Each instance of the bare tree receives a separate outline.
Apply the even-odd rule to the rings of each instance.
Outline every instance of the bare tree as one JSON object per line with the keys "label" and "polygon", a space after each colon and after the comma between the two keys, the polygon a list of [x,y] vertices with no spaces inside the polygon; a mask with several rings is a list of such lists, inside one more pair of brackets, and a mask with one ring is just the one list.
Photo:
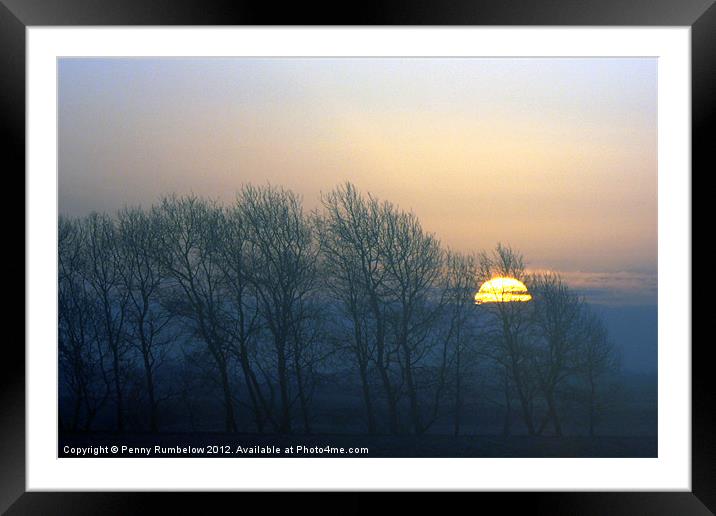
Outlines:
{"label": "bare tree", "polygon": [[83,226],[79,221],[60,217],[58,227],[58,334],[59,364],[62,378],[72,394],[72,415],[68,423],[71,430],[75,431],[81,428],[86,431],[90,429],[97,413],[104,405],[110,394],[110,386],[104,366],[104,352],[98,332],[101,313],[93,295],[89,292],[82,273],[85,266],[85,247]]}
{"label": "bare tree", "polygon": [[149,427],[152,432],[158,431],[158,402],[155,383],[156,369],[162,361],[168,343],[174,337],[166,330],[173,314],[161,307],[159,294],[165,279],[166,271],[158,255],[157,247],[159,226],[158,221],[139,208],[120,210],[117,220],[119,258],[125,263],[120,270],[120,278],[129,300],[127,314],[132,345],[136,348],[140,355],[144,372],[149,408]]}
{"label": "bare tree", "polygon": [[578,353],[578,369],[586,385],[586,394],[585,398],[588,414],[589,435],[594,437],[597,420],[606,402],[604,394],[605,380],[610,373],[615,373],[619,367],[619,356],[613,343],[609,338],[604,322],[593,311],[585,311],[582,320],[582,337]]}
{"label": "bare tree", "polygon": [[222,391],[225,417],[225,428],[228,433],[237,431],[231,382],[229,376],[229,361],[231,357],[231,335],[227,328],[229,324],[227,320],[224,282],[225,276],[218,264],[221,258],[221,210],[213,203],[191,196],[179,198],[173,196],[164,198],[159,206],[153,207],[153,215],[158,225],[157,236],[158,256],[172,282],[168,287],[173,294],[164,303],[175,314],[182,317],[188,324],[194,334],[203,341],[218,370],[220,387]]}
{"label": "bare tree", "polygon": [[[402,393],[408,393],[411,426],[416,433],[423,432],[434,418],[435,410],[429,410],[430,422],[423,422],[415,373],[420,361],[431,355],[432,347],[427,337],[439,315],[440,296],[437,287],[443,255],[436,239],[423,231],[415,216],[401,211],[388,202],[381,202],[370,196],[362,196],[348,182],[322,198],[326,214],[322,222],[325,259],[331,276],[330,286],[334,296],[339,299],[344,313],[352,327],[352,348],[359,370],[370,431],[375,425],[369,379],[369,363],[374,364],[380,379],[387,406],[389,429],[394,434],[400,431],[399,403]],[[444,363],[439,368],[436,391],[444,387]]]}
{"label": "bare tree", "polygon": [[123,384],[126,373],[124,361],[129,346],[125,336],[127,308],[129,300],[128,291],[123,287],[122,278],[126,265],[120,255],[116,228],[113,220],[108,215],[93,213],[83,220],[85,236],[86,254],[85,266],[83,270],[84,279],[91,289],[99,304],[100,310],[99,330],[101,338],[108,348],[112,367],[111,374],[116,412],[116,426],[118,431],[124,431],[124,413]]}
{"label": "bare tree", "polygon": [[298,300],[293,317],[291,347],[292,361],[298,400],[304,432],[309,435],[312,431],[312,418],[311,405],[316,379],[316,369],[332,354],[333,350],[323,345],[327,339],[325,325],[325,314],[327,310],[327,306],[314,296],[307,296]]}
{"label": "bare tree", "polygon": [[[383,249],[387,289],[392,301],[392,317],[397,348],[400,356],[403,379],[409,402],[411,424],[415,433],[423,433],[427,427],[422,418],[415,368],[420,359],[428,355],[431,342],[427,339],[430,327],[438,319],[440,298],[437,291],[444,256],[437,239],[424,231],[414,214],[401,212],[390,206],[385,209],[383,232]],[[441,390],[444,385],[444,372],[447,356],[442,354],[442,361],[438,367],[437,389]],[[437,405],[433,405],[433,420],[436,414]]]}
{"label": "bare tree", "polygon": [[[370,362],[375,359],[376,345],[380,337],[372,334],[382,325],[382,312],[377,308],[379,295],[377,290],[382,281],[382,272],[379,268],[379,244],[377,228],[380,211],[375,200],[362,198],[351,184],[347,184],[322,197],[325,214],[319,221],[322,255],[328,292],[338,302],[341,314],[352,328],[348,339],[350,351],[355,359],[360,379],[367,420],[368,432],[373,435],[377,430],[373,398],[370,385]],[[343,326],[343,319],[338,325]],[[370,319],[377,314],[375,320]]]}
{"label": "bare tree", "polygon": [[463,406],[462,391],[462,386],[465,369],[465,347],[477,337],[470,324],[475,317],[473,298],[476,288],[476,270],[477,264],[474,256],[453,252],[447,253],[445,272],[445,290],[447,314],[449,318],[449,325],[448,340],[452,339],[453,345],[454,367],[454,390],[455,394],[454,407],[454,434],[459,436]]}
{"label": "bare tree", "polygon": [[[381,202],[347,183],[322,196],[323,210],[305,214],[300,197],[283,188],[245,186],[228,209],[196,196],[166,197],[148,212],[137,208],[120,210],[116,218],[94,214],[78,221],[60,217],[58,229],[59,362],[62,385],[62,428],[89,429],[104,410],[114,409],[117,430],[147,426],[159,432],[160,414],[170,415],[170,396],[187,409],[192,428],[212,428],[212,421],[204,417],[204,399],[219,400],[227,433],[255,424],[257,432],[272,431],[287,434],[300,427],[307,434],[315,431],[318,413],[313,399],[318,387],[345,373],[360,391],[368,432],[423,433],[447,421],[456,436],[464,431],[467,396],[474,376],[494,390],[484,390],[486,399],[505,407],[504,432],[509,435],[515,410],[531,436],[552,428],[559,437],[567,423],[568,395],[582,395],[592,435],[608,400],[607,388],[619,363],[603,321],[554,273],[527,275],[521,255],[506,245],[475,257],[443,249],[436,237],[425,230],[416,216],[388,202]],[[477,285],[496,277],[513,277],[528,284],[533,301],[472,304]],[[173,354],[168,343],[182,339]]]}
{"label": "bare tree", "polygon": [[[382,385],[387,404],[389,428],[392,433],[400,432],[399,405],[401,394],[407,394],[411,427],[415,433],[422,433],[435,421],[447,379],[448,355],[448,338],[442,341],[444,347],[436,349],[436,325],[440,320],[445,299],[441,290],[442,270],[444,255],[436,238],[424,231],[416,217],[386,202],[381,203],[371,196],[362,196],[348,183],[323,196],[325,213],[320,222],[323,255],[328,273],[328,285],[333,297],[339,301],[343,315],[352,329],[350,348],[357,364],[361,382],[369,432],[375,431],[369,364],[374,364]],[[429,396],[420,390],[432,389],[433,403],[425,403]]]}
{"label": "bare tree", "polygon": [[[506,399],[510,396],[509,390],[512,385],[516,392],[520,405],[522,418],[529,434],[533,435],[537,432],[534,424],[533,407],[535,383],[530,366],[530,360],[533,350],[529,340],[530,322],[528,309],[523,302],[496,302],[483,305],[485,313],[490,315],[496,324],[498,338],[492,352],[493,359],[499,362],[509,374],[509,381],[505,381]],[[509,277],[521,280],[525,275],[523,257],[508,246],[498,245],[492,253],[481,252],[479,259],[479,277],[481,282],[497,277]]]}
{"label": "bare tree", "polygon": [[253,271],[251,278],[256,291],[260,312],[272,336],[276,362],[280,401],[279,432],[291,433],[290,352],[291,339],[295,332],[296,325],[300,324],[298,308],[315,287],[318,247],[313,226],[303,212],[300,199],[296,194],[282,188],[245,186],[238,195],[237,207],[247,232]]}
{"label": "bare tree", "polygon": [[537,342],[533,360],[538,379],[547,407],[547,413],[537,432],[541,434],[548,420],[552,421],[556,435],[561,436],[562,431],[555,394],[567,377],[574,372],[580,336],[580,326],[584,305],[583,300],[569,289],[557,273],[540,273],[530,277],[528,282],[534,299],[532,305],[535,323],[538,334],[534,337]]}
{"label": "bare tree", "polygon": [[235,353],[241,368],[256,426],[259,433],[263,432],[266,421],[276,424],[268,401],[262,390],[261,384],[252,365],[257,359],[255,351],[255,340],[260,327],[258,299],[252,279],[253,272],[250,253],[251,245],[248,239],[247,227],[239,207],[235,205],[223,212],[221,220],[220,243],[217,263],[223,274],[228,293],[228,302],[231,306],[230,315],[230,329],[234,344],[231,348]]}

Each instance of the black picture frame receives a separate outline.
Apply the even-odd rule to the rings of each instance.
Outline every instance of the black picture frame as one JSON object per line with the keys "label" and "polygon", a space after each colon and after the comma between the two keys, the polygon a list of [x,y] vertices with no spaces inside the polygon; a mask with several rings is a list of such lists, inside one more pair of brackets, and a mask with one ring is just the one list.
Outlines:
{"label": "black picture frame", "polygon": [[[549,0],[536,1],[504,0],[490,2],[473,0],[364,2],[352,4],[336,3],[334,9],[303,4],[275,6],[272,2],[177,0],[124,0],[120,1],[64,0],[0,0],[0,126],[4,151],[2,155],[6,181],[13,178],[24,194],[25,150],[25,27],[43,25],[341,25],[619,25],[691,26],[692,41],[692,178],[714,171],[713,145],[716,62],[716,6],[712,0]],[[559,514],[709,514],[716,510],[716,450],[711,362],[707,358],[710,338],[692,345],[692,492],[546,493],[475,493],[471,504],[498,503],[502,512],[519,509]],[[0,364],[0,510],[12,514],[128,514],[150,512],[150,502],[159,503],[162,510],[182,514],[194,511],[188,495],[159,493],[25,493],[25,354],[20,338],[6,338]],[[320,505],[337,513],[372,509],[380,494],[355,494],[339,502],[341,509],[322,501]],[[15,222],[7,224],[22,234],[25,266],[24,227]],[[24,284],[22,302],[9,298],[16,311],[24,310]],[[7,214],[17,218],[18,209],[7,202]],[[425,508],[426,500],[416,493],[411,500]],[[234,494],[219,495],[231,505],[237,502]],[[193,501],[206,506],[208,493]],[[19,319],[8,317],[7,330]]]}

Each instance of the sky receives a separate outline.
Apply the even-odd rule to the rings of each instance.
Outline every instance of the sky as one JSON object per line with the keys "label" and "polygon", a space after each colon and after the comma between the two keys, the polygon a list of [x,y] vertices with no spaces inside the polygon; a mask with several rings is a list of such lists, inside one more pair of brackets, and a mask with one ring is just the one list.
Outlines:
{"label": "sky", "polygon": [[230,203],[243,183],[284,185],[302,195],[307,210],[320,206],[320,194],[346,181],[415,213],[446,247],[468,252],[493,248],[497,242],[507,243],[524,253],[528,268],[556,270],[598,302],[617,304],[656,304],[657,238],[657,61],[653,58],[492,58],[105,58],[59,59],[59,212],[75,216],[95,211],[114,211],[126,205],[148,206],[166,193],[195,193]]}

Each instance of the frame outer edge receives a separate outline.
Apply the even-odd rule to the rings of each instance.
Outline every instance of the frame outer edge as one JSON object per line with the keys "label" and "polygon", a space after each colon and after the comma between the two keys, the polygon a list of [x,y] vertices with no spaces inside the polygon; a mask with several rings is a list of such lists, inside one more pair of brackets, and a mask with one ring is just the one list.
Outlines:
{"label": "frame outer edge", "polygon": [[[6,338],[0,343],[3,347],[3,355],[0,361],[0,513],[7,509],[25,490],[25,340],[24,335],[25,285],[25,273],[20,280],[19,274],[13,280],[23,285],[17,285],[16,296],[8,305],[6,320],[16,327],[23,321],[20,331],[12,332],[14,338]],[[9,184],[6,192],[14,191],[13,197],[25,196],[25,26],[4,4],[0,4],[0,144],[3,148],[2,157],[2,167],[6,180],[17,181],[18,185],[11,190]],[[17,204],[4,203],[5,219],[16,221],[8,226],[15,238],[15,255],[22,254],[24,271],[25,257],[25,210],[22,211],[23,223],[18,223]],[[19,312],[14,317],[10,315],[13,311]]]}
{"label": "frame outer edge", "polygon": [[[80,4],[89,9],[89,5],[83,2],[71,1],[63,2],[66,15],[59,14],[37,1],[27,1],[26,5],[14,0],[4,0],[0,5],[0,102],[0,133],[7,148],[5,156],[15,159],[17,164],[10,169],[20,171],[24,179],[25,144],[25,24],[36,22],[85,25],[98,23],[103,16],[95,9],[83,16]],[[689,1],[687,10],[692,16],[698,13],[692,27],[692,106],[692,139],[694,169],[714,170],[713,153],[708,151],[713,142],[707,136],[713,133],[714,98],[710,93],[716,73],[716,48],[713,43],[713,36],[716,32],[716,5],[711,1]],[[24,416],[24,349],[18,352],[20,362],[7,359],[0,361],[2,369],[0,399],[2,418],[0,430],[0,512],[4,512],[25,491]],[[697,347],[693,347],[693,422],[692,487],[694,495],[709,509],[716,507],[716,447],[713,442],[714,428],[713,402],[710,398],[712,383],[706,381],[710,361],[697,359],[707,354]],[[125,2],[120,17],[113,11],[114,20],[103,20],[108,24],[125,22],[135,16],[139,24],[181,23],[198,11],[191,2],[183,2],[177,16],[155,11],[148,17],[139,13],[131,14],[133,2]],[[684,15],[669,17],[662,7],[675,2],[660,2],[650,16],[644,11],[641,24],[684,25]],[[615,18],[614,5],[606,5],[604,14],[597,22]],[[633,4],[625,18],[634,23],[633,11],[638,10]],[[557,24],[575,23],[569,17],[559,19]],[[512,12],[516,20],[527,16]],[[418,19],[432,11],[421,10]],[[459,17],[459,12],[452,11],[451,16]],[[487,18],[500,18],[505,15],[493,15]],[[468,22],[476,17],[467,14]]]}
{"label": "frame outer edge", "polygon": [[[716,2],[694,22],[691,30],[692,44],[692,211],[692,270],[705,271],[709,265],[704,258],[696,262],[693,247],[696,222],[703,219],[693,215],[693,192],[700,192],[693,188],[694,177],[704,178],[716,169],[713,146],[713,136],[716,132],[716,100],[713,93],[716,86]],[[704,333],[698,341],[692,341],[692,491],[711,511],[716,512],[716,444],[713,439],[716,434],[716,412],[714,405],[713,361],[709,359],[708,347],[714,342]],[[695,302],[692,281],[692,307],[705,307]],[[708,195],[701,189],[700,196]],[[692,311],[692,336],[693,332],[693,315]],[[703,229],[698,234],[705,234]]]}

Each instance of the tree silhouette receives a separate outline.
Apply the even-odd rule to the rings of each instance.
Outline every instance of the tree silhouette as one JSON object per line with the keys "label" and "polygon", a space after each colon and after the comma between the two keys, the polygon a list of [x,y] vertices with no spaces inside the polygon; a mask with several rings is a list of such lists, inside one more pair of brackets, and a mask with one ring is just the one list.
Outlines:
{"label": "tree silhouette", "polygon": [[[466,255],[442,247],[437,237],[424,229],[416,215],[344,184],[321,196],[321,208],[306,213],[300,197],[283,187],[245,185],[228,207],[195,195],[165,197],[149,209],[124,208],[113,216],[94,213],[80,219],[58,218],[58,335],[61,429],[77,432],[95,429],[168,431],[172,428],[217,429],[213,414],[220,415],[224,432],[324,433],[340,431],[342,420],[363,424],[368,434],[448,432],[458,437],[485,412],[484,404],[497,404],[505,435],[512,433],[513,404],[528,435],[540,435],[551,429],[560,437],[581,426],[593,436],[609,405],[608,389],[619,370],[619,358],[601,317],[555,272],[527,274],[521,253],[500,243],[492,251]],[[530,302],[473,303],[479,285],[498,276],[524,280],[533,296]],[[348,403],[354,395],[357,411]]]}
{"label": "tree silhouette", "polygon": [[218,263],[221,258],[221,211],[214,203],[191,196],[179,198],[174,196],[165,198],[152,210],[158,226],[157,239],[159,260],[171,279],[165,306],[174,314],[182,318],[192,333],[203,341],[218,371],[223,398],[226,432],[237,432],[232,388],[229,376],[229,361],[231,354],[231,336],[228,330],[229,323],[225,311],[225,300],[223,289],[223,275]]}
{"label": "tree silhouette", "polygon": [[555,394],[567,377],[574,372],[578,358],[581,319],[584,308],[583,301],[567,287],[559,275],[552,273],[543,273],[532,276],[529,282],[534,299],[532,306],[538,334],[535,338],[537,344],[533,357],[535,371],[548,408],[547,414],[537,432],[541,434],[547,422],[551,418],[556,435],[561,436],[562,431]]}
{"label": "tree silhouette", "polygon": [[[259,310],[273,338],[280,397],[280,413],[278,430],[282,433],[291,433],[291,423],[290,362],[292,358],[301,409],[305,414],[308,410],[300,351],[306,342],[297,342],[296,337],[301,336],[305,318],[304,308],[312,291],[315,287],[318,248],[314,227],[303,212],[300,199],[290,191],[270,186],[259,188],[248,185],[239,192],[237,207],[245,227],[253,269],[252,281],[257,294]],[[291,343],[298,348],[291,349]]]}
{"label": "tree silhouette", "polygon": [[[534,351],[533,346],[529,339],[530,323],[529,310],[526,303],[516,302],[498,302],[485,305],[486,313],[496,321],[497,333],[493,348],[493,358],[503,366],[507,375],[505,386],[506,399],[509,400],[509,388],[514,385],[520,405],[522,418],[529,435],[534,435],[536,431],[533,412],[534,407],[535,383],[534,372],[530,367],[530,361]],[[523,256],[508,246],[499,244],[491,253],[482,252],[479,257],[479,276],[481,282],[497,277],[508,277],[520,280],[525,277]]]}

